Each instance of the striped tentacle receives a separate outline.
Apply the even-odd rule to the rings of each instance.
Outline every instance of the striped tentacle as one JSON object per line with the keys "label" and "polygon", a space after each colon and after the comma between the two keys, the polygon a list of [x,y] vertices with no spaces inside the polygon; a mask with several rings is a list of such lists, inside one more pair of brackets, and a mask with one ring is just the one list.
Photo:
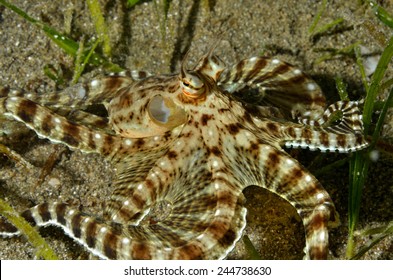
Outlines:
{"label": "striped tentacle", "polygon": [[10,87],[6,86],[1,86],[0,84],[0,99],[1,97],[14,96],[23,96],[24,94],[24,92],[20,90],[12,89]]}
{"label": "striped tentacle", "polygon": [[[284,142],[287,147],[295,147],[308,148],[311,150],[319,149],[323,152],[327,151],[336,152],[351,152],[366,148],[368,144],[363,135],[363,129],[362,116],[358,107],[359,103],[352,101],[339,101],[329,106],[321,118],[314,120],[308,120],[302,119],[302,122],[309,126],[302,127],[291,125],[284,125]],[[343,115],[337,124],[328,124],[332,114],[339,112]]]}
{"label": "striped tentacle", "polygon": [[[180,164],[173,152],[168,152],[167,157],[161,157],[157,166],[153,168],[142,184],[128,184],[127,192],[124,196],[121,204],[122,208],[112,212],[111,220],[106,223],[101,222],[62,203],[51,204],[45,203],[26,211],[23,215],[28,221],[39,226],[53,225],[63,228],[65,232],[84,246],[90,251],[102,258],[115,259],[209,259],[224,258],[241,236],[246,223],[246,211],[243,205],[243,197],[239,189],[227,180],[224,174],[213,175],[207,166],[201,164],[205,156],[197,150],[187,161],[183,162],[183,167],[180,171],[171,169],[170,159],[175,164]],[[142,210],[148,210],[143,218],[131,225],[128,213]],[[11,236],[16,230],[6,226],[2,220],[0,227],[1,235]],[[121,192],[115,192],[115,195],[122,196]]]}
{"label": "striped tentacle", "polygon": [[132,79],[134,81],[140,81],[152,76],[154,75],[150,73],[151,72],[140,70],[126,70],[119,72],[115,73],[111,73],[107,76],[112,76],[116,77],[117,76],[128,77]]}
{"label": "striped tentacle", "polygon": [[128,153],[136,153],[145,149],[153,149],[161,146],[172,138],[177,137],[179,128],[160,136],[150,137],[142,139],[132,139],[108,134],[99,130],[95,130],[85,126],[75,124],[64,117],[56,114],[50,110],[34,102],[22,97],[14,97],[0,98],[0,114],[9,116],[24,123],[33,130],[41,137],[50,139],[53,143],[63,143],[72,149],[76,149],[89,153],[98,153],[110,159],[115,158]]}
{"label": "striped tentacle", "polygon": [[304,225],[306,238],[305,258],[310,259],[326,259],[328,254],[328,227],[336,225],[340,222],[334,207],[334,205],[328,194],[314,177],[310,174],[296,161],[283,152],[280,152],[268,145],[260,145],[257,156],[259,164],[258,166],[259,174],[255,174],[245,171],[244,174],[250,174],[251,183],[265,188],[277,194],[288,201],[295,208],[302,219]]}
{"label": "striped tentacle", "polygon": [[218,84],[221,89],[235,95],[245,102],[260,105],[268,104],[276,107],[282,109],[286,116],[294,119],[298,117],[310,119],[315,119],[322,114],[325,107],[325,98],[319,86],[309,77],[300,70],[289,64],[276,59],[272,59],[264,57],[253,57],[241,61],[230,69],[223,72],[219,80]]}
{"label": "striped tentacle", "polygon": [[[185,155],[180,152],[189,145],[185,141],[179,140],[174,148],[167,151],[157,159],[151,156],[148,160],[152,162],[153,167],[144,171],[148,174],[138,182],[134,177],[127,182],[122,175],[131,176],[126,172],[122,172],[106,209],[105,217],[118,224],[131,225],[140,230],[149,230],[149,238],[155,245],[147,246],[145,254],[153,258],[159,258],[152,248],[164,246],[170,254],[162,258],[201,258],[205,259],[222,258],[232,249],[235,243],[240,237],[245,225],[245,210],[242,205],[242,199],[241,188],[235,186],[233,182],[226,178],[226,173],[222,172],[215,174],[209,169],[210,164],[215,166],[219,163],[206,163],[207,152],[196,148],[189,154]],[[145,161],[138,171],[142,176],[144,167],[149,165]],[[135,236],[130,230],[126,235]],[[147,221],[151,223],[144,227]]]}
{"label": "striped tentacle", "polygon": [[17,90],[6,87],[0,87],[0,97],[23,97],[33,101],[44,106],[59,107],[84,108],[92,104],[100,104],[108,101],[122,92],[123,89],[129,87],[135,82],[131,77],[119,75],[114,75],[91,80],[90,82],[80,83],[67,88],[62,91],[42,94],[35,94],[26,92],[22,90]]}
{"label": "striped tentacle", "polygon": [[66,108],[60,108],[65,110],[60,113],[55,109],[51,110],[55,113],[57,113],[63,116],[67,116],[67,119],[75,123],[81,124],[95,130],[101,131],[111,135],[115,134],[115,132],[112,127],[112,126],[109,122],[108,118],[89,113],[81,110],[70,110],[64,109]]}
{"label": "striped tentacle", "polygon": [[286,135],[283,141],[286,147],[293,148],[301,148],[313,150],[319,150],[323,152],[337,152],[344,153],[351,152],[363,149],[369,145],[361,133],[354,133],[349,131],[332,128],[296,127],[290,124],[283,129],[285,135]]}
{"label": "striped tentacle", "polygon": [[[307,125],[314,126],[323,126],[327,129],[335,130],[344,132],[345,131],[362,132],[363,130],[362,115],[359,109],[359,101],[339,101],[332,104],[327,108],[322,116],[316,120],[312,120],[307,118],[299,119],[299,122]],[[329,124],[329,121],[335,113],[339,113],[338,112],[342,114],[338,124],[334,125]]]}
{"label": "striped tentacle", "polygon": [[[150,164],[146,163],[147,158],[139,157],[139,162],[132,156],[134,166],[139,163],[139,169],[133,170],[133,178],[124,178],[124,175],[130,176],[128,170],[120,170],[116,188],[109,204],[109,212],[106,216],[108,223],[103,223],[61,203],[39,205],[27,211],[23,216],[37,226],[53,225],[63,228],[66,233],[83,245],[90,251],[102,258],[121,259],[207,259],[224,258],[241,236],[246,223],[245,218],[246,214],[240,189],[235,186],[222,174],[213,175],[205,162],[206,154],[197,148],[185,159],[180,160],[182,150],[186,149],[188,142],[179,140],[173,150],[164,151],[165,155],[150,153]],[[0,223],[0,229],[3,229],[2,235],[11,236],[15,232],[6,227]],[[127,166],[128,160],[124,159],[115,166]],[[137,213],[143,213],[138,217]]]}

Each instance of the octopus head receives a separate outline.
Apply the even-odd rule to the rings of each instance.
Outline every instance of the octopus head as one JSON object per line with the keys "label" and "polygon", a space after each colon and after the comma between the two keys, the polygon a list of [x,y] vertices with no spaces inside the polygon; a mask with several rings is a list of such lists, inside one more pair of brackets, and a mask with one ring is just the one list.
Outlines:
{"label": "octopus head", "polygon": [[126,137],[135,137],[137,138],[161,135],[173,129],[186,123],[190,115],[190,107],[201,106],[206,100],[208,95],[212,94],[217,88],[217,81],[225,67],[224,63],[216,56],[212,55],[213,47],[208,53],[201,58],[196,66],[189,71],[186,67],[188,52],[182,62],[179,75],[175,75],[156,77],[150,77],[140,81],[128,88],[124,89],[122,93],[111,101],[108,110],[111,124],[116,132]]}

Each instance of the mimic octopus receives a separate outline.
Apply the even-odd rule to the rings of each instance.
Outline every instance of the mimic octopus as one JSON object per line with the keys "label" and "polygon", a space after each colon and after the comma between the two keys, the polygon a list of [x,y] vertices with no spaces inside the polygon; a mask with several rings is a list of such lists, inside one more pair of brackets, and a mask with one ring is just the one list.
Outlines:
{"label": "mimic octopus", "polygon": [[[306,237],[305,258],[324,259],[328,257],[328,227],[337,222],[338,217],[331,199],[316,178],[284,150],[282,146],[307,148],[311,150],[349,152],[361,149],[367,146],[362,133],[362,123],[357,101],[340,101],[326,107],[325,97],[319,87],[311,78],[295,67],[278,59],[255,57],[243,60],[231,67],[227,67],[218,56],[213,54],[213,46],[190,71],[186,66],[187,58],[183,60],[179,74],[154,75],[141,71],[127,71],[106,76],[72,86],[59,93],[35,94],[0,86],[0,114],[23,123],[39,135],[55,143],[61,143],[73,150],[100,154],[111,163],[116,171],[112,195],[104,204],[104,211],[101,217],[83,212],[61,201],[45,202],[25,211],[21,215],[34,226],[54,225],[63,229],[65,233],[95,255],[104,259],[221,259],[226,257],[240,238],[246,225],[246,210],[242,191],[248,186],[255,185],[267,189],[288,201],[297,211],[303,222]],[[4,219],[0,219],[0,234],[8,237],[20,234],[18,229]],[[91,104],[104,104],[108,116],[99,116],[83,110]],[[331,122],[331,115],[338,112],[342,115],[339,121]],[[73,113],[60,115],[59,108],[66,112]]]}

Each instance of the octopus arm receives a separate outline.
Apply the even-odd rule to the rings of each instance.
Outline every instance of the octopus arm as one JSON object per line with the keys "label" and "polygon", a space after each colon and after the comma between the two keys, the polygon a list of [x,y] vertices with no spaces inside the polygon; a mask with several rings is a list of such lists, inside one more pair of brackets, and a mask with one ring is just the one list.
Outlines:
{"label": "octopus arm", "polygon": [[[166,146],[178,136],[183,126],[180,126],[171,131],[164,134],[151,137],[141,138],[129,138],[106,133],[103,128],[94,129],[87,125],[79,124],[72,121],[35,102],[23,97],[12,96],[0,98],[0,115],[4,115],[21,122],[36,132],[40,137],[49,139],[52,143],[61,143],[66,145],[73,150],[79,150],[86,153],[99,153],[114,163],[119,162],[126,154],[137,155],[139,152]],[[98,120],[95,116],[91,120]]]}
{"label": "octopus arm", "polygon": [[303,168],[300,163],[288,156],[285,152],[264,144],[260,144],[258,148],[254,148],[250,153],[243,155],[240,160],[244,162],[243,167],[238,169],[237,173],[233,175],[243,181],[243,186],[256,185],[265,188],[288,201],[297,211],[301,218],[304,226],[306,239],[305,254],[307,259],[326,259],[328,254],[328,227],[337,225],[339,220],[332,201],[327,193],[316,179]]}
{"label": "octopus arm", "polygon": [[326,100],[319,86],[307,75],[292,65],[279,60],[265,57],[253,57],[241,61],[223,72],[218,81],[218,86],[223,90],[245,102],[255,105],[267,105],[276,107],[280,109],[286,117],[293,119],[299,118],[314,119],[321,115],[324,110]]}
{"label": "octopus arm", "polygon": [[[70,207],[62,202],[40,204],[24,212],[23,216],[31,223],[39,226],[54,225],[60,227],[69,235],[97,256],[107,259],[206,259],[225,258],[228,253],[239,239],[246,224],[246,210],[243,205],[243,197],[239,189],[223,178],[215,177],[206,165],[204,159],[204,154],[194,153],[178,166],[176,161],[171,167],[169,162],[167,168],[171,170],[175,167],[179,168],[171,174],[167,173],[165,168],[161,169],[161,175],[157,167],[153,167],[142,183],[136,184],[131,183],[127,193],[114,192],[114,196],[122,197],[122,204],[124,208],[120,209],[111,216],[112,220],[104,222]],[[144,212],[144,217],[137,222],[125,224],[124,212],[132,213]],[[18,234],[17,230],[2,220],[0,224],[1,234],[10,236]],[[167,154],[158,161],[169,159]],[[116,223],[119,219],[123,219],[123,223]]]}

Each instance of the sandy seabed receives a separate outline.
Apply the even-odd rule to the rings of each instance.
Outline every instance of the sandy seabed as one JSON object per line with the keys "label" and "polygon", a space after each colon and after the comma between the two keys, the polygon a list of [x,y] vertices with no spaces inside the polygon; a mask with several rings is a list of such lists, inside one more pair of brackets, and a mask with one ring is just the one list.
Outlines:
{"label": "sandy seabed", "polygon": [[[318,27],[341,17],[345,21],[335,29],[320,36],[311,38],[308,31],[322,1],[298,0],[237,1],[233,0],[202,1],[174,0],[170,5],[166,27],[166,39],[163,41],[162,16],[152,0],[128,9],[119,1],[101,1],[111,35],[114,62],[131,69],[142,69],[154,73],[167,73],[177,71],[182,57],[190,49],[190,65],[206,52],[217,36],[225,31],[216,53],[229,65],[241,59],[257,55],[273,56],[296,65],[312,76],[324,91],[330,103],[339,98],[335,89],[334,77],[340,76],[347,84],[351,99],[359,99],[364,92],[358,68],[354,59],[346,56],[316,64],[316,60],[326,53],[316,51],[322,48],[344,48],[359,41],[372,55],[379,55],[384,48],[367,26],[371,25],[375,27],[374,35],[380,33],[388,39],[392,32],[377,21],[369,7],[359,5],[357,1],[329,1]],[[18,152],[35,167],[28,172],[5,157],[0,157],[0,196],[20,211],[41,202],[59,199],[81,205],[86,212],[101,213],[101,201],[111,193],[110,185],[113,174],[111,166],[98,155],[88,155],[63,149],[37,137],[34,133],[15,123],[3,122],[0,128],[7,132],[7,137],[0,133],[0,142]],[[55,83],[44,74],[44,65],[51,65],[56,69],[60,69],[68,82],[73,72],[73,59],[64,53],[37,28],[12,12],[0,6],[0,83],[33,92],[45,92],[57,90]],[[263,259],[299,259],[303,258],[304,232],[300,219],[293,208],[285,201],[265,190],[255,187],[245,189],[248,212],[248,224],[245,231]],[[371,165],[370,175],[364,190],[359,229],[383,225],[393,220],[393,159],[388,155],[381,154],[379,161]],[[79,40],[83,36],[85,41],[94,36],[94,26],[83,1],[45,1],[41,0],[25,1],[11,1],[30,15]],[[348,165],[344,165],[338,169],[317,177],[330,194],[341,217],[341,225],[331,231],[330,238],[331,258],[336,259],[345,259],[347,231]],[[40,231],[59,257],[65,259],[79,259],[90,258],[84,249],[69,238],[59,229],[49,227]],[[34,249],[22,238],[0,239],[0,259],[34,259]],[[384,240],[365,255],[364,259],[393,259],[393,237]],[[313,163],[319,153],[295,150],[290,153],[312,172],[322,167]],[[37,186],[38,178],[47,158],[58,149],[62,150],[52,171],[45,179],[41,185]],[[243,242],[239,242],[227,258],[243,260],[246,256]],[[327,154],[322,162],[331,163],[348,155]],[[100,69],[93,69],[81,78],[87,80],[100,73]],[[356,239],[358,247],[368,241],[370,237],[360,237]],[[393,2],[383,1],[386,10],[393,11]],[[389,121],[384,135],[391,138]]]}

